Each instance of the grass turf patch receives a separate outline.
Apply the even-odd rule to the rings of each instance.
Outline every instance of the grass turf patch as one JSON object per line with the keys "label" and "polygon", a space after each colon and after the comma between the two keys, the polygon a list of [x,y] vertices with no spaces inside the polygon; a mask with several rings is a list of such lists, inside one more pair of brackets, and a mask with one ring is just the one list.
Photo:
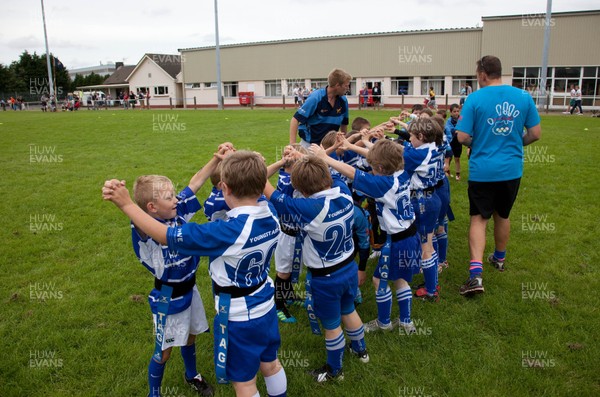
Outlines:
{"label": "grass turf patch", "polygon": [[[146,297],[153,280],[132,254],[128,221],[112,204],[101,201],[100,189],[105,179],[116,177],[127,181],[129,188],[139,174],[165,174],[181,189],[223,141],[231,141],[239,148],[260,151],[271,164],[288,141],[289,120],[294,111],[256,109],[215,111],[80,111],[72,113],[0,112],[0,161],[4,173],[0,185],[7,199],[0,204],[4,228],[0,287],[4,315],[0,327],[5,358],[0,364],[0,396],[143,395],[147,392],[146,369],[153,347],[152,324]],[[289,395],[340,396],[483,395],[599,395],[600,347],[598,243],[597,167],[600,127],[598,119],[552,115],[542,117],[542,139],[525,150],[525,172],[513,213],[506,272],[500,273],[484,264],[485,294],[468,300],[458,295],[458,287],[468,276],[468,246],[467,157],[463,154],[462,181],[451,180],[452,206],[457,218],[449,227],[449,268],[440,274],[441,300],[435,304],[413,301],[413,314],[419,333],[407,337],[397,332],[366,335],[371,361],[366,365],[347,354],[344,360],[345,381],[336,384],[316,385],[306,372],[325,363],[324,338],[311,335],[304,309],[292,308],[299,324],[281,324],[282,343],[280,357],[286,369]],[[194,395],[182,380],[183,364],[176,348],[164,374],[163,395]],[[199,335],[197,342],[198,369],[214,384],[211,335]],[[198,283],[210,321],[214,310],[206,259],[201,260]],[[362,288],[364,303],[357,310],[365,322],[377,317],[374,292],[368,281]],[[376,125],[397,112],[352,111],[352,117],[363,116]],[[219,386],[217,396],[234,396],[231,386]],[[202,202],[211,190],[208,182],[197,194]],[[488,229],[488,252],[493,249],[492,228]],[[259,392],[267,394],[259,375]],[[206,222],[200,212],[193,221]],[[368,271],[372,272],[376,262],[370,261]]]}

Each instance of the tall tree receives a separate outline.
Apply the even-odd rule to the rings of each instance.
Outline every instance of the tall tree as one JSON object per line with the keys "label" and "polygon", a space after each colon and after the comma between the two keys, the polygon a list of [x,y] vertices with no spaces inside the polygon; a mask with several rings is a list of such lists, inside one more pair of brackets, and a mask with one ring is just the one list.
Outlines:
{"label": "tall tree", "polygon": [[[38,55],[34,52],[32,55],[28,51],[24,51],[21,55],[18,61],[14,61],[8,69],[15,78],[6,89],[10,92],[14,92],[22,96],[27,100],[36,100],[44,94],[49,95],[49,87],[47,67],[46,54]],[[51,55],[51,64],[54,64],[53,69],[54,79],[56,83],[55,87],[55,91],[58,98],[65,97],[70,86],[70,81],[67,70],[59,59]]]}

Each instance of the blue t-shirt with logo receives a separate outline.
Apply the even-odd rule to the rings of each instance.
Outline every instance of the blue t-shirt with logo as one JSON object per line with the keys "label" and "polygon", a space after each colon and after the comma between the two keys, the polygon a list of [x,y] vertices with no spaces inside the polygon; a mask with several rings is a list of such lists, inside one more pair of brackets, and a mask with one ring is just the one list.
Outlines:
{"label": "blue t-shirt with logo", "polygon": [[540,118],[533,99],[526,91],[507,85],[487,86],[473,93],[465,103],[459,118],[456,130],[469,134],[472,138],[471,151],[471,156],[469,160],[469,180],[479,182],[491,182],[513,180],[521,177],[523,170],[523,129],[534,127],[540,123]]}

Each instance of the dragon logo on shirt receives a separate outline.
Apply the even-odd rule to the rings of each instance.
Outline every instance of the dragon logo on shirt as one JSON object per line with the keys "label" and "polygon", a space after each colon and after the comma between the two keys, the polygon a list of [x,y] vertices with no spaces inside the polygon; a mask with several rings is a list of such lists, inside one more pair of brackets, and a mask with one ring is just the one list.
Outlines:
{"label": "dragon logo on shirt", "polygon": [[514,125],[514,121],[520,114],[519,110],[516,110],[515,105],[507,102],[503,102],[502,104],[497,104],[495,108],[498,117],[492,118],[488,118],[487,122],[492,128],[492,133],[496,135],[507,136],[511,134]]}

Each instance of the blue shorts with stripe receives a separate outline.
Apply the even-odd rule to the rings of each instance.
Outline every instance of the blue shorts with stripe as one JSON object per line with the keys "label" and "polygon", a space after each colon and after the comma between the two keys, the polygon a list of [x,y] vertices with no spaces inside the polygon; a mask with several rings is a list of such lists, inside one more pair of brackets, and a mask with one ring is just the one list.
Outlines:
{"label": "blue shorts with stripe", "polygon": [[341,325],[341,316],[352,313],[355,309],[354,302],[358,285],[358,266],[353,260],[351,263],[336,271],[328,275],[320,277],[312,277],[311,285],[315,314],[321,322],[322,326],[326,329],[334,329]]}
{"label": "blue shorts with stripe", "polygon": [[[414,235],[395,242],[391,242],[390,257],[387,280],[392,281],[401,279],[411,283],[413,275],[419,272],[422,253],[420,239],[418,233]],[[374,277],[381,278],[381,269],[384,259],[380,256],[378,264],[374,272]]]}
{"label": "blue shorts with stripe", "polygon": [[[227,378],[231,381],[238,382],[244,382],[252,380],[256,375],[262,362],[271,362],[277,359],[277,352],[281,343],[278,325],[278,321],[275,306],[268,313],[259,318],[246,321],[228,321],[228,343],[226,369]],[[214,345],[215,366],[218,355],[219,334],[215,331]],[[218,315],[214,317],[214,329],[219,329]]]}

